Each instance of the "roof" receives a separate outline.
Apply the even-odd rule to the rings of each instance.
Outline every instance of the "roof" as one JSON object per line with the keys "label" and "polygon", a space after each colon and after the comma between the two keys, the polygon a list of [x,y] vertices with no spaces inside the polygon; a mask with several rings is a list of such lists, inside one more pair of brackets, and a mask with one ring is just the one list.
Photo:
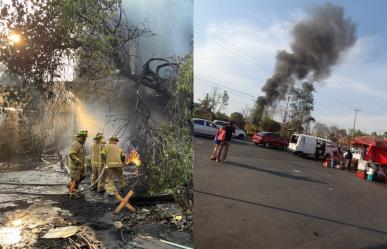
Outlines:
{"label": "roof", "polygon": [[200,118],[192,118],[192,120],[201,120],[209,122],[213,123],[212,122],[212,121],[206,119]]}
{"label": "roof", "polygon": [[359,144],[371,146],[382,147],[387,147],[387,143],[384,139],[374,136],[360,136],[358,137],[354,137],[351,142],[351,144]]}
{"label": "roof", "polygon": [[313,138],[328,142],[333,143],[335,143],[331,141],[331,140],[315,136],[304,134],[300,134],[296,133],[292,135],[304,136],[305,137]]}

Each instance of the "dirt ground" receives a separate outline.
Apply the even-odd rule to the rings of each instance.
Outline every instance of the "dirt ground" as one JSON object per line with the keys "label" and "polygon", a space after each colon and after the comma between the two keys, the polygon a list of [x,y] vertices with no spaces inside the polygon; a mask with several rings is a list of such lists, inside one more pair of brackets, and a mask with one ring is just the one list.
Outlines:
{"label": "dirt ground", "polygon": [[[149,206],[136,206],[138,212],[134,213],[123,209],[118,215],[114,215],[114,210],[119,203],[114,197],[87,191],[75,198],[68,195],[66,185],[69,179],[66,171],[62,169],[59,162],[44,162],[36,158],[15,162],[0,162],[0,248],[8,249],[19,248],[78,248],[129,248],[181,248],[192,247],[192,218],[183,214],[175,203],[153,203]],[[80,228],[77,233],[67,238],[49,239],[42,238],[50,229],[67,226],[76,226]],[[90,184],[89,177],[81,184],[80,189],[85,188]]]}

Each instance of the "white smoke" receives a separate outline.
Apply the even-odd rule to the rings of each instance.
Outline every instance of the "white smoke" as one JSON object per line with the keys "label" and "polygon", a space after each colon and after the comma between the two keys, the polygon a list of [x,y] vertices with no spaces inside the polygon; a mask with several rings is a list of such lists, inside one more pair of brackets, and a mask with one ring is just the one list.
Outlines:
{"label": "white smoke", "polygon": [[183,56],[192,52],[193,38],[193,0],[123,0],[123,6],[128,19],[130,23],[135,24],[145,23],[146,25],[155,35],[147,38],[140,38],[139,45],[136,55],[141,57],[142,64],[152,57],[162,57]]}

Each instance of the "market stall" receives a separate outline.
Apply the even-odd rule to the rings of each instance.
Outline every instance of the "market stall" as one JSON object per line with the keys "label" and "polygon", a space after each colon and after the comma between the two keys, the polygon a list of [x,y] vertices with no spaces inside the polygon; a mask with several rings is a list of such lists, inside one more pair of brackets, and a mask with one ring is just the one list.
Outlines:
{"label": "market stall", "polygon": [[362,152],[362,157],[359,162],[357,175],[361,178],[367,178],[367,180],[375,180],[386,181],[387,163],[387,144],[386,140],[378,137],[372,136],[362,136],[353,138],[351,143],[353,147],[361,148]]}

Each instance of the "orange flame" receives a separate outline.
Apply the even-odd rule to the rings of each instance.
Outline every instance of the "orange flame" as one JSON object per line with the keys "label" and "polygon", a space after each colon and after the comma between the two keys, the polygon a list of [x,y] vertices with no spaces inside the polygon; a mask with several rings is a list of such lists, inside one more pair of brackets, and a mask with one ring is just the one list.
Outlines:
{"label": "orange flame", "polygon": [[137,150],[133,149],[129,155],[126,160],[126,164],[131,164],[131,163],[137,166],[140,166],[141,164],[140,156]]}

